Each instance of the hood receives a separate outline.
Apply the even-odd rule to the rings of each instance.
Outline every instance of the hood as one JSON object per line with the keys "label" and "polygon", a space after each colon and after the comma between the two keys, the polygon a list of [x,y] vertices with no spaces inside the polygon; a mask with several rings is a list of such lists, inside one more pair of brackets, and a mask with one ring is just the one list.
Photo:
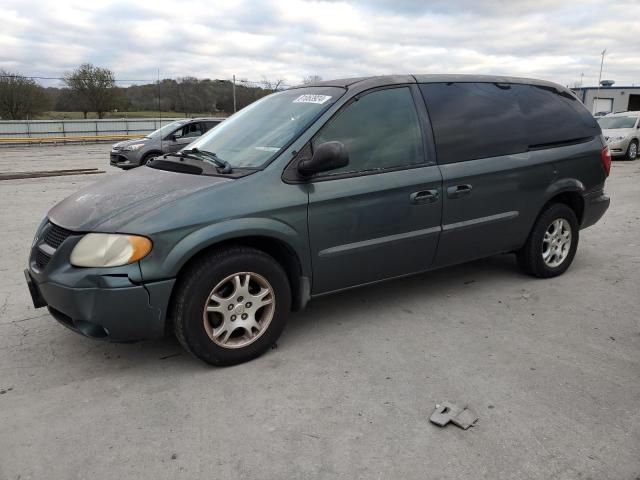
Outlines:
{"label": "hood", "polygon": [[227,178],[201,175],[192,175],[143,167],[124,173],[114,175],[87,187],[68,197],[50,210],[48,216],[52,222],[66,229],[85,232],[90,231],[115,232],[131,221],[151,211],[160,209],[177,200],[213,186],[233,181]]}
{"label": "hood", "polygon": [[603,128],[602,133],[606,138],[615,137],[625,137],[631,134],[635,129],[633,128],[620,128],[616,129],[604,129]]}
{"label": "hood", "polygon": [[136,144],[146,143],[151,139],[145,138],[141,138],[139,139],[135,139],[127,140],[116,143],[112,146],[112,148],[117,149],[121,149],[124,147]]}

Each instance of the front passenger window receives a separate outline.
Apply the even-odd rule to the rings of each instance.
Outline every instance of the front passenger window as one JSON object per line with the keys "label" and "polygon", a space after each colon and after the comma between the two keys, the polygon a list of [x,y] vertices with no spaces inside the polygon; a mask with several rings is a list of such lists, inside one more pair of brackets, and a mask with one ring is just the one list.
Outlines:
{"label": "front passenger window", "polygon": [[377,170],[419,164],[424,162],[424,153],[420,128],[411,91],[406,87],[373,91],[350,104],[329,121],[311,142],[314,149],[320,144],[330,141],[339,141],[344,144],[349,154],[349,164],[345,167],[331,171],[330,175]]}
{"label": "front passenger window", "polygon": [[198,137],[202,135],[201,127],[201,123],[192,123],[185,125],[175,133],[176,138],[193,138]]}

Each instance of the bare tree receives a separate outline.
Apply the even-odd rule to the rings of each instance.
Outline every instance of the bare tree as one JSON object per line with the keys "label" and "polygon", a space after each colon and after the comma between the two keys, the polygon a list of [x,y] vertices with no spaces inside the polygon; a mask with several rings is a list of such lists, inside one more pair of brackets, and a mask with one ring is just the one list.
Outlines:
{"label": "bare tree", "polygon": [[83,64],[72,72],[64,76],[64,81],[71,90],[78,103],[79,108],[83,111],[85,119],[88,111],[95,111],[100,119],[104,118],[104,113],[113,109],[115,105],[116,92],[115,91],[115,79],[114,74],[111,70],[104,68],[96,67],[91,64]]}
{"label": "bare tree", "polygon": [[315,83],[319,82],[323,80],[321,76],[317,75],[310,75],[305,77],[304,78],[302,82],[302,83],[306,85]]}
{"label": "bare tree", "polygon": [[282,88],[284,84],[285,80],[281,78],[276,80],[271,80],[267,78],[267,77],[263,75],[262,78],[262,82],[263,88],[268,90],[275,91],[276,91]]}
{"label": "bare tree", "polygon": [[27,119],[45,110],[49,105],[49,99],[44,88],[36,84],[34,80],[23,76],[2,70],[0,70],[0,117],[12,119]]}

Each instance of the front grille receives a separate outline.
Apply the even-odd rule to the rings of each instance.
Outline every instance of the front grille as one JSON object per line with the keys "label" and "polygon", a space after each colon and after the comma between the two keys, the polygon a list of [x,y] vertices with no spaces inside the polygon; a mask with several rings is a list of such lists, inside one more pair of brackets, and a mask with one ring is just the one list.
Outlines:
{"label": "front grille", "polygon": [[48,265],[52,257],[50,250],[45,248],[50,253],[46,253],[42,250],[41,245],[46,244],[54,250],[57,250],[60,246],[73,232],[63,228],[50,222],[45,227],[45,232],[40,244],[35,247],[35,263],[38,268],[42,270]]}
{"label": "front grille", "polygon": [[45,235],[43,241],[48,245],[56,249],[74,232],[70,231],[51,223],[50,224],[51,226]]}
{"label": "front grille", "polygon": [[51,257],[40,250],[38,249],[36,252],[35,258],[35,262],[37,266],[41,269],[43,269],[48,264],[51,259]]}

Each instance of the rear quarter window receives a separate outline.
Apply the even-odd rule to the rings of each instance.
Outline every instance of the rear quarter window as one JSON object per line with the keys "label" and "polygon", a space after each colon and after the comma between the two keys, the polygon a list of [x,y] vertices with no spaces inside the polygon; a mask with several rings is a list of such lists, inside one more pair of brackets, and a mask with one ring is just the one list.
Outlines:
{"label": "rear quarter window", "polygon": [[596,121],[580,101],[570,93],[563,91],[559,92],[553,87],[530,85],[512,85],[513,93],[524,116],[527,135],[527,141],[529,148],[543,147],[592,137],[601,134],[600,129]]}
{"label": "rear quarter window", "polygon": [[438,161],[442,164],[511,154],[527,151],[524,122],[518,104],[513,95],[512,85],[491,83],[432,83],[419,85],[425,99],[434,134]]}

